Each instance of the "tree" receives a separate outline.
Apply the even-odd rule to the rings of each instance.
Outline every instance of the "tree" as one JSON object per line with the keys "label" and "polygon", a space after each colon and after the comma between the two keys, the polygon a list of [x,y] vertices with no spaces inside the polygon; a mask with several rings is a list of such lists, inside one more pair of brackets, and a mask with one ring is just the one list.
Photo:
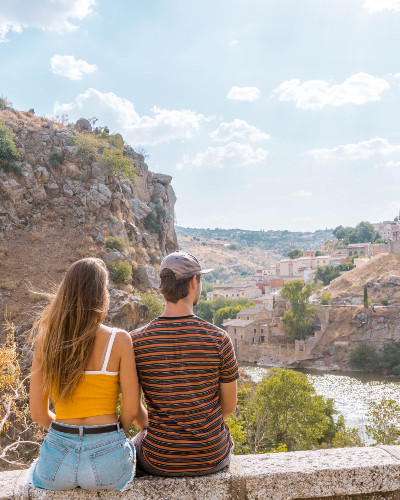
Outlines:
{"label": "tree", "polygon": [[119,149],[110,148],[106,148],[103,153],[103,156],[99,158],[100,164],[106,167],[108,175],[116,175],[120,178],[127,181],[134,183],[136,182],[136,177],[137,169],[134,165],[134,159],[124,156],[124,152]]}
{"label": "tree", "polygon": [[315,255],[315,257],[320,256],[324,255],[322,254],[324,253],[320,250],[316,250]]}
{"label": "tree", "polygon": [[384,373],[397,376],[400,375],[400,341],[393,341],[391,342],[385,342],[382,349],[381,357],[380,368]]}
{"label": "tree", "polygon": [[348,429],[344,428],[337,432],[332,442],[334,448],[353,447],[359,447],[364,446],[363,440],[359,434],[358,430],[355,428],[350,428]]}
{"label": "tree", "polygon": [[277,296],[273,295],[273,305],[272,306],[274,310],[276,307],[276,297]]}
{"label": "tree", "polygon": [[362,221],[355,227],[349,227],[337,226],[333,231],[334,236],[339,240],[342,240],[345,245],[356,243],[362,243],[373,242],[380,237],[379,233],[375,231],[372,225],[368,222]]}
{"label": "tree", "polygon": [[336,424],[333,416],[338,413],[333,409],[333,399],[326,400],[321,396],[317,395],[313,386],[304,374],[290,370],[273,368],[269,372],[267,378],[255,386],[247,386],[239,391],[238,402],[238,411],[228,422],[235,441],[235,453],[263,453],[285,449],[289,451],[310,449],[331,443],[333,438],[344,426],[344,418],[339,418]]}
{"label": "tree", "polygon": [[332,297],[332,292],[330,291],[326,291],[323,295],[321,299],[321,305],[329,305],[331,301]]}
{"label": "tree", "polygon": [[366,416],[371,425],[366,425],[366,431],[368,436],[375,440],[376,444],[391,445],[395,445],[400,443],[400,407],[396,400],[384,398],[379,402],[370,402],[369,406],[369,410]]}
{"label": "tree", "polygon": [[330,265],[326,266],[318,266],[316,271],[314,275],[314,280],[315,284],[319,280],[323,282],[324,286],[325,286],[329,285],[332,280],[340,276],[340,270],[338,265],[337,267]]}
{"label": "tree", "polygon": [[213,319],[214,311],[211,302],[200,298],[200,299],[194,309],[195,314],[206,321],[212,323]]}
{"label": "tree", "polygon": [[303,256],[303,252],[300,249],[296,248],[291,250],[287,253],[287,256],[291,259],[295,259],[299,258]]}
{"label": "tree", "polygon": [[312,293],[312,289],[311,284],[307,283],[305,286],[301,280],[297,280],[286,283],[280,294],[289,300],[291,308],[291,310],[285,312],[282,320],[288,333],[293,340],[303,339],[312,332],[313,319],[314,319],[316,312],[316,307],[309,307],[309,298]]}
{"label": "tree", "polygon": [[[236,299],[221,297],[216,297],[211,300],[207,301],[201,297],[194,309],[195,314],[209,322],[213,322],[213,317],[220,309],[229,307],[242,306],[241,309],[248,307],[254,307],[254,303],[251,299],[245,298],[240,298]],[[221,319],[225,319],[228,317],[236,317],[237,312],[235,313],[231,311],[232,315]]]}
{"label": "tree", "polygon": [[355,369],[359,369],[365,371],[377,371],[379,368],[379,357],[377,352],[374,346],[368,344],[362,343],[356,349],[351,352],[350,357],[350,363],[351,367]]}
{"label": "tree", "polygon": [[11,164],[19,159],[19,154],[14,141],[13,136],[12,130],[8,127],[0,120],[0,169],[7,171],[11,168]]}
{"label": "tree", "polygon": [[239,312],[245,308],[246,307],[242,305],[239,305],[235,306],[228,306],[217,310],[213,317],[213,322],[216,326],[221,327],[224,320],[229,318],[232,319],[236,318],[238,312]]}
{"label": "tree", "polygon": [[363,300],[364,308],[368,308],[369,307],[369,303],[368,294],[367,285],[364,285],[364,296]]}

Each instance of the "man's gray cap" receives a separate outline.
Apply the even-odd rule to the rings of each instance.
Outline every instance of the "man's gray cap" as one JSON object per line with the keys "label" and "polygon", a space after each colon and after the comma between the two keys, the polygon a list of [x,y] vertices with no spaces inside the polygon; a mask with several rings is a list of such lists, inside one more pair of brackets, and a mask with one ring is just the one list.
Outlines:
{"label": "man's gray cap", "polygon": [[193,255],[183,252],[177,251],[166,256],[161,263],[160,268],[160,273],[165,269],[170,269],[174,273],[177,280],[192,278],[193,276],[208,273],[214,270],[212,269],[202,269],[197,259]]}

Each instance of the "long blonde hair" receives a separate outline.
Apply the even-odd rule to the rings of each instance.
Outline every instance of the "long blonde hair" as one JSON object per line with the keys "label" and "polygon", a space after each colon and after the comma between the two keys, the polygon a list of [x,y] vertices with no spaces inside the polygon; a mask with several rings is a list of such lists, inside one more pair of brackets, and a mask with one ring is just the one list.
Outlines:
{"label": "long blonde hair", "polygon": [[107,289],[108,275],[104,262],[96,258],[86,258],[77,261],[70,266],[53,299],[34,324],[33,331],[37,338],[37,355],[43,375],[45,390],[56,394],[57,399],[66,399],[71,397],[80,380],[83,375],[94,346],[97,329],[106,316],[109,303],[109,298]]}

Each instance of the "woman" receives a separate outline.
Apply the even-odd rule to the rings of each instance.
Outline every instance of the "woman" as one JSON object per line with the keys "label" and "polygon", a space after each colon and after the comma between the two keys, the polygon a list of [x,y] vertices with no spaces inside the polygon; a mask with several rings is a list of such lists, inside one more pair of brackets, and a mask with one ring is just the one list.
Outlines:
{"label": "woman", "polygon": [[[32,367],[30,395],[31,418],[49,431],[41,447],[39,457],[31,467],[31,480],[35,486],[53,490],[61,490],[79,487],[87,489],[125,489],[134,476],[135,468],[135,450],[126,438],[122,429],[127,430],[133,421],[141,430],[147,427],[147,413],[140,400],[140,392],[131,340],[127,332],[108,327],[102,324],[108,310],[109,298],[107,290],[108,276],[104,262],[95,258],[86,258],[78,261],[71,265],[58,289],[57,294],[34,325],[34,332],[37,336]],[[122,395],[123,409],[118,421],[116,409],[120,387]],[[49,408],[49,397],[54,403],[55,414]]]}

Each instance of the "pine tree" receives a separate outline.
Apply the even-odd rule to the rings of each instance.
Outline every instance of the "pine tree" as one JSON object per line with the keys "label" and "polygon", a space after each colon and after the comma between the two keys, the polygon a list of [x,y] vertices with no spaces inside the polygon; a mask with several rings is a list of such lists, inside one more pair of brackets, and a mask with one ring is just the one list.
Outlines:
{"label": "pine tree", "polygon": [[364,307],[367,308],[369,307],[369,303],[367,302],[369,302],[368,297],[367,285],[364,285]]}

